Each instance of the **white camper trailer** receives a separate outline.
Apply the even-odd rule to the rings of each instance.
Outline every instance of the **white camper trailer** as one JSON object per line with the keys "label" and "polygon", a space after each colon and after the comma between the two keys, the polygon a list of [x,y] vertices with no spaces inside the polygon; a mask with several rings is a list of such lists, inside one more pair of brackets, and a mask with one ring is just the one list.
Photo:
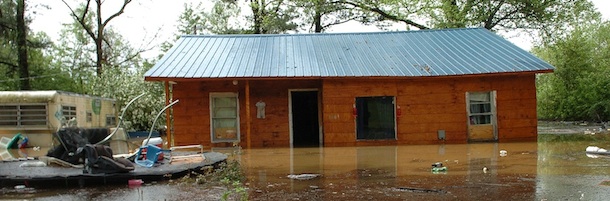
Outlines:
{"label": "white camper trailer", "polygon": [[11,138],[18,133],[29,138],[29,146],[37,146],[48,147],[53,145],[52,134],[62,126],[76,126],[84,128],[107,128],[116,126],[117,110],[115,100],[107,98],[97,97],[62,91],[0,91],[0,137],[4,137]]}

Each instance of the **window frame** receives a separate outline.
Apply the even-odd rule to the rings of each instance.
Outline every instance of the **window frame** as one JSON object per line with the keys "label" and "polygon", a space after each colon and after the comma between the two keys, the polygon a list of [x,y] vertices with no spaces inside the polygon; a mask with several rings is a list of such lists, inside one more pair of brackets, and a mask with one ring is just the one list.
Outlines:
{"label": "window frame", "polygon": [[[496,107],[496,91],[472,91],[466,93],[466,105],[468,125],[496,125],[496,114],[497,116]],[[484,104],[489,104],[490,110],[489,112],[472,113],[471,109],[472,105],[476,105],[475,104],[479,105]],[[489,95],[489,100],[484,102],[480,102],[474,103],[471,102],[471,98],[474,94],[485,94]],[[489,116],[489,121],[486,123],[476,123],[472,118],[475,116]]]}
{"label": "window frame", "polygon": [[[215,92],[209,94],[209,106],[210,138],[212,143],[231,142],[240,142],[240,109],[239,94],[234,92]],[[216,98],[235,98],[235,117],[214,117],[214,109],[216,108],[214,100]],[[216,134],[215,120],[219,120],[220,119],[235,119],[235,138],[219,138]],[[234,108],[232,107],[225,107],[228,108]]]}
{"label": "window frame", "polygon": [[73,105],[61,105],[61,113],[65,120],[65,121],[69,121],[72,118],[74,118],[76,121],[78,117],[77,112],[77,107]]}
{"label": "window frame", "polygon": [[[8,117],[10,118],[4,119],[0,118],[0,127],[7,128],[45,128],[49,125],[48,108],[48,104],[5,104],[0,106],[0,117]],[[32,109],[25,109],[22,107],[27,107],[30,106],[42,106],[42,108]],[[28,124],[23,122],[40,122],[40,124]],[[36,114],[24,114],[24,112],[39,112]],[[4,125],[3,122],[14,122],[14,124],[8,125],[9,124]],[[22,117],[39,117],[38,119],[24,118]],[[5,108],[3,107],[14,107],[14,109]],[[15,117],[14,120],[10,117]],[[13,115],[9,113],[14,112]],[[7,114],[1,114],[5,112]]]}
{"label": "window frame", "polygon": [[93,120],[93,113],[90,111],[86,111],[86,121],[87,123],[91,123]]}
{"label": "window frame", "polygon": [[105,118],[106,126],[116,126],[117,124],[117,120],[115,115],[111,114],[106,114]]}
{"label": "window frame", "polygon": [[[354,106],[357,113],[356,117],[355,134],[355,139],[358,141],[383,140],[398,140],[397,130],[396,97],[394,96],[363,96],[361,97],[355,97],[354,102]],[[371,134],[372,129],[366,128],[361,128],[358,126],[365,126],[362,119],[360,114],[365,111],[363,111],[358,104],[359,100],[364,101],[376,101],[385,99],[387,98],[391,99],[391,105],[392,107],[391,112],[392,118],[391,116],[392,122],[392,131],[384,134],[392,133],[392,137],[368,138],[366,136],[376,135],[378,134]],[[380,129],[389,129],[391,128],[378,128]],[[386,122],[375,122],[378,123],[388,123]],[[384,131],[378,131],[383,133]],[[386,112],[382,114],[387,114]]]}

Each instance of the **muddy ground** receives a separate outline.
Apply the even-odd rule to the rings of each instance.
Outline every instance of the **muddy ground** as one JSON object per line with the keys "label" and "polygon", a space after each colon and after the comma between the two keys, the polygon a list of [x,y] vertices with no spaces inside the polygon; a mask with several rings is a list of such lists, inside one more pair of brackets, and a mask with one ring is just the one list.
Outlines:
{"label": "muddy ground", "polygon": [[[538,142],[520,143],[484,143],[453,145],[425,145],[358,147],[249,149],[215,149],[214,151],[230,154],[232,159],[239,161],[247,179],[243,188],[230,188],[177,181],[147,183],[140,187],[130,188],[126,185],[64,189],[23,189],[3,188],[0,199],[64,200],[220,200],[226,195],[231,200],[239,199],[241,194],[249,200],[523,200],[606,200],[610,193],[610,158],[588,158],[583,151],[588,146],[610,147],[610,134],[603,132],[583,133],[600,128],[601,124],[588,124],[557,122],[542,122],[539,129],[540,137]],[[434,172],[431,165],[440,161],[448,170]],[[306,178],[310,173],[314,178]],[[246,193],[236,193],[242,189]],[[500,152],[506,150],[506,156]]]}

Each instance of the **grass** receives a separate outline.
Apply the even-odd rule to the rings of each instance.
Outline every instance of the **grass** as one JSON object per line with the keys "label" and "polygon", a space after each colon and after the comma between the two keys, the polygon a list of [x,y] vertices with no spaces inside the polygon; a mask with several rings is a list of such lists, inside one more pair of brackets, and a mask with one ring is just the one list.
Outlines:
{"label": "grass", "polygon": [[218,167],[209,167],[205,168],[201,174],[193,172],[191,174],[184,177],[181,182],[188,183],[194,183],[198,185],[209,186],[221,186],[226,189],[221,196],[222,200],[247,200],[248,198],[247,189],[243,183],[245,180],[245,176],[241,169],[241,165],[236,160],[232,160],[221,163]]}
{"label": "grass", "polygon": [[569,142],[574,141],[572,142],[581,141],[610,141],[610,134],[598,134],[594,135],[576,134],[539,134],[538,137],[538,142]]}

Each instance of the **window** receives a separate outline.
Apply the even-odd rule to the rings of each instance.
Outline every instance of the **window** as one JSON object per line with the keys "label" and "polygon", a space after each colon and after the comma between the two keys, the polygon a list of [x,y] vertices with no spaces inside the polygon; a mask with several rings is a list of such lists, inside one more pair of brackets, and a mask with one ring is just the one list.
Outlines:
{"label": "window", "polygon": [[113,115],[106,115],[106,126],[115,126],[116,124],[116,117]]}
{"label": "window", "polygon": [[470,125],[492,124],[493,109],[492,100],[492,92],[468,92],[469,115],[469,119]]}
{"label": "window", "polygon": [[14,126],[18,127],[25,126],[47,126],[47,105],[34,104],[36,105],[4,105],[0,106],[0,126]]}
{"label": "window", "polygon": [[364,139],[396,139],[395,134],[395,114],[394,97],[388,96],[383,96],[379,97],[356,97],[357,123],[357,139],[361,140]]}
{"label": "window", "polygon": [[238,100],[236,93],[210,93],[210,110],[211,124],[212,142],[230,142],[239,141],[239,137]]}
{"label": "window", "polygon": [[76,119],[77,117],[76,107],[74,106],[66,106],[62,105],[62,114],[66,121],[69,121],[73,119]]}
{"label": "window", "polygon": [[92,122],[92,112],[91,111],[87,111],[86,114],[86,122]]}

